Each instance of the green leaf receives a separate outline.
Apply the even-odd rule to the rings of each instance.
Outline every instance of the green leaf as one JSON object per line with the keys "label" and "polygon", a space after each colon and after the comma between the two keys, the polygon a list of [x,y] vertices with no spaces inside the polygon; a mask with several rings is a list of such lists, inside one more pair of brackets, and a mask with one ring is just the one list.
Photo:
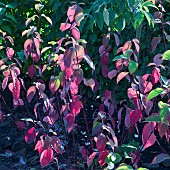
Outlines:
{"label": "green leaf", "polygon": [[112,162],[115,164],[121,161],[122,159],[122,157],[117,153],[115,153],[115,160]]}
{"label": "green leaf", "polygon": [[83,39],[79,39],[79,40],[76,41],[79,42],[86,44],[88,42]]}
{"label": "green leaf", "polygon": [[43,16],[52,26],[52,21],[50,17],[46,16],[45,14],[41,14],[42,18]]}
{"label": "green leaf", "polygon": [[124,165],[120,165],[116,170],[133,170],[133,169],[130,165],[122,164]]}
{"label": "green leaf", "polygon": [[114,57],[112,61],[115,61],[122,58],[123,59],[127,59],[127,57],[126,56],[122,54],[123,55],[121,55]]}
{"label": "green leaf", "polygon": [[0,10],[0,15],[3,15],[5,13],[6,9],[6,8],[1,7]]}
{"label": "green leaf", "polygon": [[56,1],[55,2],[55,3],[53,7],[52,8],[55,12],[58,8],[59,7],[63,4],[58,0]]}
{"label": "green leaf", "polygon": [[90,20],[89,23],[91,31],[93,32],[93,28],[95,21],[93,16],[91,15],[89,15]]}
{"label": "green leaf", "polygon": [[161,76],[161,79],[166,86],[170,85],[169,84],[169,82],[167,78],[163,76]]}
{"label": "green leaf", "polygon": [[14,16],[10,14],[6,14],[6,17],[10,18],[12,21],[16,22],[16,20]]}
{"label": "green leaf", "polygon": [[9,8],[14,9],[14,6],[11,4],[7,4],[6,7]]}
{"label": "green leaf", "polygon": [[101,12],[98,12],[98,14],[97,12],[95,16],[96,22],[100,30],[104,29],[103,28],[104,22],[103,16]]}
{"label": "green leaf", "polygon": [[163,93],[165,91],[161,88],[157,88],[153,90],[148,94],[148,98],[146,99],[150,100],[159,95]]}
{"label": "green leaf", "polygon": [[109,25],[109,13],[107,9],[105,8],[104,7],[103,14],[104,22],[105,22],[108,27]]}
{"label": "green leaf", "polygon": [[6,26],[2,26],[1,29],[4,31],[9,32],[7,33],[12,34],[10,27]]}
{"label": "green leaf", "polygon": [[141,11],[139,12],[135,12],[134,15],[135,22],[133,22],[133,26],[135,29],[140,26],[143,21],[144,17],[144,15]]}
{"label": "green leaf", "polygon": [[163,60],[170,60],[170,50],[167,50],[167,51],[163,53]]}
{"label": "green leaf", "polygon": [[152,3],[153,2],[147,1],[143,3],[142,6],[143,7],[152,7],[158,9],[156,10],[160,10]]}
{"label": "green leaf", "polygon": [[161,110],[163,108],[167,108],[168,106],[168,104],[161,101],[158,102],[158,106]]}
{"label": "green leaf", "polygon": [[17,55],[20,57],[18,57],[21,61],[25,61],[25,58],[24,51],[19,51],[21,52],[17,52]]}
{"label": "green leaf", "polygon": [[165,107],[161,109],[159,113],[160,119],[161,117],[161,122],[168,123],[167,120],[167,115],[169,111],[169,108],[167,107]]}
{"label": "green leaf", "polygon": [[153,24],[152,25],[154,28],[154,19],[152,15],[150,13],[143,10],[142,11],[142,12],[145,16],[147,20],[149,25]]}
{"label": "green leaf", "polygon": [[158,116],[150,116],[146,118],[144,122],[161,122],[161,118]]}
{"label": "green leaf", "polygon": [[150,169],[139,167],[141,168],[136,169],[139,170],[148,170]]}
{"label": "green leaf", "polygon": [[29,118],[24,118],[20,119],[23,121],[27,121],[34,122],[33,119]]}
{"label": "green leaf", "polygon": [[102,126],[100,122],[96,122],[93,124],[92,131],[93,136],[94,136],[100,132]]}
{"label": "green leaf", "polygon": [[134,73],[136,70],[138,66],[138,63],[134,62],[135,61],[130,61],[128,67],[130,74]]}
{"label": "green leaf", "polygon": [[[159,116],[161,115],[157,116],[150,116],[146,118],[144,122],[153,122],[164,123],[168,125],[169,125],[169,124],[168,120],[164,117],[164,115]],[[161,116],[162,116],[162,117],[161,118]]]}
{"label": "green leaf", "polygon": [[122,146],[120,147],[124,148],[137,149],[137,147],[132,145],[126,144],[122,144]]}
{"label": "green leaf", "polygon": [[116,24],[116,29],[117,27],[118,31],[122,31],[125,27],[126,23],[124,18],[121,16],[119,17],[118,18]]}
{"label": "green leaf", "polygon": [[115,11],[113,11],[110,7],[109,9],[109,24],[112,26],[114,24],[115,16]]}

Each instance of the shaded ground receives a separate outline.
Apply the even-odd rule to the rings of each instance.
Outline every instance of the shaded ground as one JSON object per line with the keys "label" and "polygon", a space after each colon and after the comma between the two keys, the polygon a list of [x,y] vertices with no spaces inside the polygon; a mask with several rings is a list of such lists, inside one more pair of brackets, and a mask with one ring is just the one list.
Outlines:
{"label": "shaded ground", "polygon": [[[37,151],[34,151],[34,144],[30,145],[26,144],[24,138],[25,132],[26,134],[27,129],[22,130],[18,129],[15,123],[15,119],[19,118],[24,117],[24,112],[27,111],[20,108],[13,110],[13,106],[10,106],[9,103],[12,103],[11,95],[7,93],[5,96],[5,100],[9,108],[8,109],[1,99],[1,108],[5,115],[8,115],[0,126],[0,170],[39,170],[43,169],[47,170],[51,170],[58,169],[54,162],[45,168],[42,168],[39,162],[39,156]],[[152,170],[170,170],[170,162],[166,161],[166,163],[162,163],[158,165],[151,167],[150,163],[154,157],[160,153],[165,151],[170,154],[170,147],[168,143],[163,139],[159,141],[163,148],[162,150],[157,143],[152,147],[145,150],[147,151],[142,152],[140,166],[145,167]],[[80,145],[85,145],[88,147],[89,143],[87,142],[88,138],[86,132],[86,127],[83,112],[76,118],[78,121],[77,131],[75,134],[74,138],[77,148]],[[69,141],[68,145],[70,150],[70,155],[71,155],[70,159],[74,165],[74,158],[75,154],[77,158],[77,165],[74,169],[79,170],[87,169],[87,167],[83,168],[79,166],[82,161],[81,157],[79,160],[79,154],[78,149],[74,149],[73,142],[72,143],[73,137],[71,134],[69,137]],[[91,100],[87,100],[86,103],[87,107],[86,108],[87,119],[89,123],[89,129],[91,129],[93,120],[92,115],[95,111],[96,103]],[[60,163],[60,169],[67,169],[69,168],[64,168],[66,163],[63,159],[68,157],[64,153],[64,155],[58,157]],[[30,111],[34,107],[30,105]],[[14,115],[9,115],[11,111]],[[70,167],[70,169],[74,170]]]}

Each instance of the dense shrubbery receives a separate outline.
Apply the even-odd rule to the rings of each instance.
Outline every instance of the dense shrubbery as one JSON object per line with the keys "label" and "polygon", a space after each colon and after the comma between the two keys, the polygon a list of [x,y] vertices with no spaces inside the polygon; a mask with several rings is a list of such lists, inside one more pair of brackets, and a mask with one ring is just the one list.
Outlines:
{"label": "dense shrubbery", "polygon": [[[154,1],[128,0],[124,1],[100,0],[94,2],[86,1],[82,3],[54,1],[38,0],[34,1],[17,1],[0,3],[1,30],[0,49],[1,53],[0,58],[1,86],[3,91],[8,90],[12,93],[14,109],[26,106],[27,111],[20,120],[16,121],[17,128],[26,129],[25,141],[29,144],[33,143],[40,156],[40,163],[44,167],[53,161],[58,165],[57,154],[65,154],[67,167],[79,168],[104,169],[138,169],[141,159],[141,153],[147,148],[158,142],[158,138],[165,138],[169,143],[169,124],[170,120],[169,111],[170,106],[169,91],[170,84],[169,73],[170,47],[169,43],[170,37],[168,28],[170,24],[169,15],[166,10],[169,6],[168,2]],[[80,114],[84,115],[89,146],[75,145],[74,135],[77,131],[78,118]],[[94,114],[93,126],[91,127],[87,119],[85,99],[97,101],[95,106],[98,110]],[[167,153],[161,153],[153,159],[152,163],[156,164],[170,158]],[[74,152],[67,144],[71,133],[73,136]],[[5,118],[5,112],[1,109],[0,113],[1,123]],[[34,110],[29,110],[28,103],[34,103]],[[88,165],[77,163],[77,160],[84,160]],[[74,161],[68,159],[73,152]],[[76,157],[75,150],[79,150],[80,155]],[[0,97],[3,98],[3,92]],[[138,136],[137,140],[134,135]]]}

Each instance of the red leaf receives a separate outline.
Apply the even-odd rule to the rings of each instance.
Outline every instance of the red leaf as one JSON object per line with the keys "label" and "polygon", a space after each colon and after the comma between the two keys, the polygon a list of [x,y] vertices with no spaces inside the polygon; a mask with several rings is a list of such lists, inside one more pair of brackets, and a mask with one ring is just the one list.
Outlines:
{"label": "red leaf", "polygon": [[132,88],[128,88],[128,93],[127,91],[128,95],[128,98],[131,99],[137,97],[137,95],[140,93]]}
{"label": "red leaf", "polygon": [[62,32],[70,28],[71,26],[71,24],[67,23],[61,23],[60,28],[60,29]]}
{"label": "red leaf", "polygon": [[33,64],[29,66],[28,69],[28,74],[31,79],[33,78],[36,72],[36,69],[34,65]]}
{"label": "red leaf", "polygon": [[6,87],[8,82],[8,77],[5,77],[3,80],[2,84],[2,88],[4,91]]}
{"label": "red leaf", "polygon": [[98,161],[101,166],[105,165],[106,164],[105,160],[109,153],[109,151],[107,150],[103,150],[105,151],[99,152],[99,154]]}
{"label": "red leaf", "polygon": [[72,28],[72,34],[75,39],[76,40],[80,39],[80,32],[78,28],[77,27],[73,27],[75,28]]}
{"label": "red leaf", "polygon": [[[8,86],[9,90],[13,93],[13,99],[18,100],[20,97],[20,81],[17,79],[15,79],[15,82],[9,84]],[[18,104],[13,104],[16,105]]]}
{"label": "red leaf", "polygon": [[94,152],[88,157],[87,158],[87,166],[90,167],[91,163],[92,165],[93,160],[95,157],[97,153],[95,152]]}
{"label": "red leaf", "polygon": [[157,164],[163,162],[165,160],[170,159],[170,156],[167,154],[162,153],[158,155],[154,157],[154,158],[151,163],[152,164]]}
{"label": "red leaf", "polygon": [[77,94],[78,92],[78,86],[75,82],[71,82],[70,85],[70,89],[71,93],[73,96]]}
{"label": "red leaf", "polygon": [[29,144],[33,142],[34,142],[34,141],[36,137],[36,132],[34,127],[30,128],[27,132],[25,136],[25,141]]}
{"label": "red leaf", "polygon": [[107,90],[106,90],[104,94],[104,96],[107,100],[111,99],[111,91]]}
{"label": "red leaf", "polygon": [[36,92],[36,87],[35,86],[31,86],[27,91],[27,99],[29,103],[31,102]]}
{"label": "red leaf", "polygon": [[159,43],[160,43],[161,39],[160,37],[154,37],[152,40],[151,44],[152,48],[152,53],[156,48]]}
{"label": "red leaf", "polygon": [[35,146],[35,149],[33,150],[38,150],[39,154],[41,154],[43,150],[44,145],[44,141],[42,139],[42,135],[41,138],[40,136],[41,140],[38,140]]}
{"label": "red leaf", "polygon": [[160,73],[160,69],[159,68],[155,68],[152,72],[152,76],[151,74],[152,79],[152,83],[153,85],[157,83],[159,81],[161,74]]}
{"label": "red leaf", "polygon": [[100,152],[104,150],[106,146],[107,139],[106,139],[105,135],[101,134],[102,135],[99,135],[97,139],[96,146],[99,151]]}
{"label": "red leaf", "polygon": [[110,80],[114,78],[117,74],[117,70],[113,70],[109,72],[108,75],[108,76]]}
{"label": "red leaf", "polygon": [[151,82],[146,81],[144,84],[145,87],[144,94],[150,91],[151,91],[153,86]]}
{"label": "red leaf", "polygon": [[17,121],[16,124],[18,129],[24,129],[26,126],[26,124],[22,121]]}
{"label": "red leaf", "polygon": [[75,12],[75,10],[77,5],[72,5],[74,6],[69,7],[67,11],[67,16],[71,23],[72,21],[73,23]]}
{"label": "red leaf", "polygon": [[47,150],[46,148],[41,154],[40,158],[40,162],[43,167],[47,166],[53,159],[53,151],[49,146]]}
{"label": "red leaf", "polygon": [[119,73],[119,75],[117,77],[117,85],[121,79],[122,80],[126,75],[128,75],[129,72],[123,72]]}
{"label": "red leaf", "polygon": [[142,140],[144,147],[145,150],[146,148],[151,146],[155,143],[156,139],[156,138],[153,132],[154,131],[154,127],[153,123],[149,123],[145,125],[143,129],[142,136]]}
{"label": "red leaf", "polygon": [[124,68],[123,67],[122,59],[120,59],[116,61],[116,67],[118,71],[120,71]]}
{"label": "red leaf", "polygon": [[9,59],[11,60],[14,54],[14,52],[13,48],[11,48],[7,47],[6,49],[6,53]]}
{"label": "red leaf", "polygon": [[153,134],[151,134],[151,135],[145,144],[143,148],[144,149],[145,149],[153,145],[156,141],[156,136]]}
{"label": "red leaf", "polygon": [[74,115],[75,116],[79,114],[81,109],[83,108],[83,105],[81,101],[80,100],[76,100],[71,103],[71,108],[72,112]]}
{"label": "red leaf", "polygon": [[130,113],[130,121],[132,125],[133,125],[138,122],[141,117],[142,117],[142,113],[141,110],[137,109],[136,110],[132,110]]}
{"label": "red leaf", "polygon": [[66,126],[69,133],[76,125],[75,123],[74,125],[75,120],[75,116],[71,113],[70,113],[68,114],[67,114],[66,118],[65,116]]}
{"label": "red leaf", "polygon": [[125,54],[126,54],[126,51],[130,49],[131,49],[132,43],[131,41],[127,41],[122,48],[122,53]]}

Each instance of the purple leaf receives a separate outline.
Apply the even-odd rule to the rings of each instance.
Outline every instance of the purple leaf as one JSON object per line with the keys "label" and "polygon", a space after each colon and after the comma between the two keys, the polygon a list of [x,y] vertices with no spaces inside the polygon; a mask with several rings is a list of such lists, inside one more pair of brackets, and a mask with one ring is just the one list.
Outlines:
{"label": "purple leaf", "polygon": [[162,153],[158,155],[154,157],[154,158],[151,163],[152,164],[157,164],[163,162],[165,160],[170,159],[170,156],[167,154]]}
{"label": "purple leaf", "polygon": [[108,75],[109,79],[111,80],[116,76],[118,71],[117,70],[113,70],[109,72]]}
{"label": "purple leaf", "polygon": [[11,48],[7,47],[6,49],[6,53],[9,59],[11,60],[14,54],[14,52],[13,48]]}
{"label": "purple leaf", "polygon": [[158,65],[162,64],[163,60],[162,59],[162,54],[157,54],[154,58],[154,64],[155,62],[156,66],[160,66]]}
{"label": "purple leaf", "polygon": [[152,52],[154,52],[154,51],[159,43],[160,43],[161,39],[160,37],[154,37],[152,40],[151,44],[152,48]]}
{"label": "purple leaf", "polygon": [[120,44],[120,40],[117,34],[114,33],[114,37],[116,42],[116,45],[119,46]]}
{"label": "purple leaf", "polygon": [[27,91],[27,99],[29,103],[31,102],[36,92],[36,87],[35,86],[31,86]]}
{"label": "purple leaf", "polygon": [[28,74],[31,79],[33,78],[36,72],[36,69],[34,65],[33,64],[29,66],[28,69]]}

